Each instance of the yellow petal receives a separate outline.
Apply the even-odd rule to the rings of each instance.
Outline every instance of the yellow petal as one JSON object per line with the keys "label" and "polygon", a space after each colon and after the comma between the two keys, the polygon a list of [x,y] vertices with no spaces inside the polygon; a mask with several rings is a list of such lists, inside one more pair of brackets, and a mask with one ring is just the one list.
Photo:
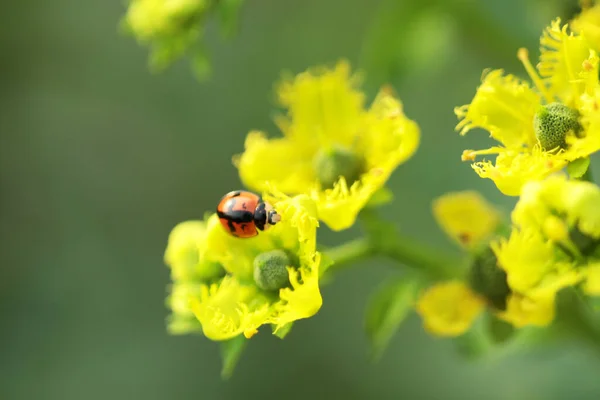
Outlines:
{"label": "yellow petal", "polygon": [[559,215],[565,218],[569,226],[577,226],[583,233],[595,238],[600,238],[600,188],[592,183],[583,181],[569,180],[563,175],[549,177],[544,181],[528,183],[524,188],[522,195],[513,212],[513,220],[521,225],[542,226],[548,215]]}
{"label": "yellow petal", "polygon": [[532,122],[535,113],[540,104],[540,97],[524,82],[511,75],[504,75],[502,70],[493,70],[484,75],[482,82],[470,105],[456,108],[455,113],[461,120],[457,127],[462,136],[474,128],[482,128],[490,132],[492,137],[507,147],[519,147],[523,145],[533,145],[536,141]]}
{"label": "yellow petal", "polygon": [[367,170],[357,181],[349,185],[343,177],[330,189],[312,191],[312,196],[317,202],[319,213],[319,218],[335,231],[346,229],[353,225],[359,212],[364,208],[375,192],[383,188],[388,179],[396,167],[409,158],[417,149],[420,137],[420,131],[418,125],[404,115],[401,102],[392,96],[391,92],[387,89],[383,89],[378,95],[363,122],[363,134],[358,141],[356,146],[358,150],[365,158]]}
{"label": "yellow petal", "polygon": [[448,281],[450,282],[439,283],[425,291],[418,300],[416,309],[423,319],[426,330],[435,335],[442,336],[458,336],[466,332],[471,326],[475,320],[483,310],[484,306],[484,301],[473,292],[470,288],[460,281]]}
{"label": "yellow petal", "polygon": [[514,229],[509,238],[510,239],[501,239],[491,244],[492,249],[497,257],[499,266],[507,273],[507,280],[510,287],[513,291],[522,292],[526,292],[540,282],[543,278],[552,268],[554,256],[554,249],[552,243],[544,239],[539,232],[533,229]]}
{"label": "yellow petal", "polygon": [[591,296],[600,296],[600,262],[596,262],[589,265],[586,269],[586,280],[584,286],[583,284],[583,289],[585,293]]}
{"label": "yellow petal", "polygon": [[561,170],[566,164],[565,160],[555,155],[542,151],[536,146],[532,152],[523,153],[509,150],[500,152],[496,158],[495,165],[488,161],[479,162],[472,164],[473,168],[480,177],[492,179],[500,191],[504,194],[510,196],[518,196],[524,184],[530,181],[542,179],[552,173]]}
{"label": "yellow petal", "polygon": [[500,215],[494,206],[488,203],[479,193],[472,191],[464,191],[462,192],[455,192],[446,194],[440,197],[433,202],[433,213],[437,222],[448,236],[454,240],[460,245],[470,249],[474,249],[483,241],[491,236],[495,231],[500,221]]}
{"label": "yellow petal", "polygon": [[246,187],[259,192],[267,191],[272,184],[285,193],[292,194],[308,192],[314,186],[316,178],[312,161],[316,148],[309,146],[307,142],[292,140],[288,138],[268,139],[260,132],[254,131],[249,133],[246,139],[244,152],[235,158],[235,163],[239,170],[240,178]]}
{"label": "yellow petal", "polygon": [[193,314],[191,303],[193,298],[199,299],[202,288],[202,284],[197,283],[179,282],[175,282],[170,289],[170,293],[167,299],[167,304],[172,312],[168,319],[168,329],[170,334],[183,334],[198,331],[201,326]]}
{"label": "yellow petal", "polygon": [[497,313],[498,317],[510,323],[516,327],[532,326],[546,326],[550,324],[554,318],[555,312],[555,296],[551,295],[543,298],[539,298],[534,300],[519,294],[514,293],[509,296],[507,303],[507,310]]}
{"label": "yellow petal", "polygon": [[359,81],[357,77],[350,74],[350,67],[348,63],[341,61],[334,69],[320,68],[314,68],[298,75],[294,78],[279,85],[278,90],[279,100],[282,106],[288,109],[288,122],[282,124],[288,127],[285,132],[287,136],[300,141],[317,142],[324,147],[334,144],[350,147],[357,136],[363,112],[364,96],[357,88]]}
{"label": "yellow petal", "polygon": [[402,103],[394,97],[390,89],[384,88],[379,93],[366,116],[364,124],[364,133],[358,138],[357,151],[364,156],[367,166],[367,170],[380,169],[391,171],[414,154],[418,147],[420,138],[420,131],[417,124],[404,115]]}
{"label": "yellow petal", "polygon": [[541,50],[540,62],[538,66],[541,77],[545,79],[552,94],[560,99],[568,106],[573,106],[578,102],[578,98],[583,92],[586,84],[580,79],[580,75],[583,70],[583,65],[590,55],[590,48],[588,43],[582,35],[574,35],[568,31],[568,25],[561,26],[560,19],[556,19],[544,32],[540,40]]}
{"label": "yellow petal", "polygon": [[600,4],[597,4],[591,7],[585,9],[569,24],[574,32],[584,35],[590,44],[595,49],[600,49]]}
{"label": "yellow petal", "polygon": [[319,273],[320,255],[316,254],[310,264],[305,264],[298,270],[288,268],[291,288],[287,288],[281,289],[279,293],[280,301],[274,305],[276,311],[275,315],[271,318],[271,323],[275,324],[275,332],[291,322],[301,319],[308,318],[316,314],[320,309],[322,305],[322,299],[319,288]]}
{"label": "yellow petal", "polygon": [[227,276],[220,283],[209,286],[203,285],[200,297],[191,299],[191,308],[201,324],[205,336],[212,340],[227,340],[242,334],[253,334],[263,324],[268,320],[270,313],[270,305],[268,299],[262,295],[256,286],[243,284],[233,277]]}
{"label": "yellow petal", "polygon": [[203,280],[210,279],[220,274],[222,269],[219,265],[203,257],[203,250],[206,245],[206,223],[203,221],[187,221],[179,224],[172,230],[169,236],[168,243],[165,253],[165,262],[171,269],[174,280],[189,280],[196,279]]}

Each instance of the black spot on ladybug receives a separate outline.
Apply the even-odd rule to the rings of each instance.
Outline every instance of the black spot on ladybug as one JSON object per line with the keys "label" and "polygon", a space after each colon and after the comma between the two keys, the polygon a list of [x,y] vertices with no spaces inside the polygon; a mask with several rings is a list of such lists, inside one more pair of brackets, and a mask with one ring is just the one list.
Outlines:
{"label": "black spot on ladybug", "polygon": [[247,204],[248,203],[244,202],[242,204],[242,209],[246,210],[247,208]]}

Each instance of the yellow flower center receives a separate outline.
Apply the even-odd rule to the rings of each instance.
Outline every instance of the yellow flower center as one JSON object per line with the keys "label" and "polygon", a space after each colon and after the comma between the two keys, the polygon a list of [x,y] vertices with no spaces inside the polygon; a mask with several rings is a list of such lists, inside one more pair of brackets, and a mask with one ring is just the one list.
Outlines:
{"label": "yellow flower center", "polygon": [[314,158],[313,165],[316,175],[323,188],[331,188],[342,177],[344,177],[349,187],[357,180],[364,171],[364,160],[352,151],[338,146],[334,146],[330,148],[320,150]]}

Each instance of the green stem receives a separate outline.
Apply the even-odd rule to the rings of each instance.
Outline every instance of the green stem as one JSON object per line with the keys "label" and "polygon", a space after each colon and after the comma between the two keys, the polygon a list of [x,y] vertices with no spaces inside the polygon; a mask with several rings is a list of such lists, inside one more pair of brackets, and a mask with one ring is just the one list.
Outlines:
{"label": "green stem", "polygon": [[365,238],[361,238],[353,240],[332,248],[328,249],[323,252],[333,263],[327,270],[329,272],[347,267],[349,264],[373,255],[374,250],[369,241]]}
{"label": "green stem", "polygon": [[383,221],[373,210],[366,210],[361,213],[361,218],[365,224],[367,236],[363,238],[353,240],[333,248],[327,249],[322,253],[334,263],[327,270],[327,272],[336,271],[346,268],[356,261],[378,255],[387,257],[395,261],[400,265],[414,268],[427,275],[432,279],[447,279],[459,276],[461,272],[460,261],[456,257],[445,254],[438,249],[426,245],[411,238],[399,234],[393,224]]}
{"label": "green stem", "polygon": [[590,345],[595,349],[600,352],[600,327],[596,321],[588,303],[583,298],[582,294],[571,288],[560,293],[557,302],[557,322],[556,327],[564,333],[572,337],[576,337]]}

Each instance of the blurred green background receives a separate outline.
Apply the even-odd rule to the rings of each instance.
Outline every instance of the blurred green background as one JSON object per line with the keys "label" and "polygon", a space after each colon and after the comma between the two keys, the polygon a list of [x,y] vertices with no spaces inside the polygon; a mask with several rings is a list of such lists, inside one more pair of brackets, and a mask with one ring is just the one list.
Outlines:
{"label": "blurred green background", "polygon": [[[179,221],[201,217],[227,191],[241,186],[230,156],[242,150],[244,135],[252,128],[278,134],[271,119],[274,109],[273,85],[283,69],[298,73],[307,67],[346,58],[365,71],[365,87],[371,97],[383,82],[392,82],[405,104],[406,113],[422,125],[422,145],[416,156],[397,170],[390,182],[397,201],[385,208],[404,232],[452,250],[430,216],[430,200],[446,191],[476,188],[509,211],[515,199],[503,198],[489,180],[480,180],[460,158],[461,150],[491,143],[482,131],[461,139],[454,131],[453,107],[470,101],[484,67],[499,67],[523,75],[515,56],[517,47],[528,46],[534,55],[542,28],[555,16],[571,17],[575,1],[525,0],[484,1],[248,0],[243,8],[239,36],[228,42],[220,39],[215,25],[209,26],[206,39],[215,72],[206,84],[195,81],[185,61],[155,76],[146,69],[147,51],[119,33],[116,26],[126,7],[121,1],[52,0],[4,3],[0,28],[0,175],[1,179],[0,326],[0,399],[401,399],[600,399],[600,357],[574,342],[480,362],[463,360],[449,341],[428,337],[414,315],[402,326],[380,363],[370,364],[363,329],[364,308],[369,294],[397,270],[385,260],[375,260],[345,271],[323,290],[324,306],[317,316],[297,324],[284,342],[264,332],[252,339],[231,381],[221,382],[218,345],[198,336],[171,337],[166,334],[164,301],[169,275],[161,260],[169,231]],[[321,241],[332,244],[357,235],[356,229],[336,236],[322,230]],[[595,173],[600,177],[600,160],[595,159]]]}

